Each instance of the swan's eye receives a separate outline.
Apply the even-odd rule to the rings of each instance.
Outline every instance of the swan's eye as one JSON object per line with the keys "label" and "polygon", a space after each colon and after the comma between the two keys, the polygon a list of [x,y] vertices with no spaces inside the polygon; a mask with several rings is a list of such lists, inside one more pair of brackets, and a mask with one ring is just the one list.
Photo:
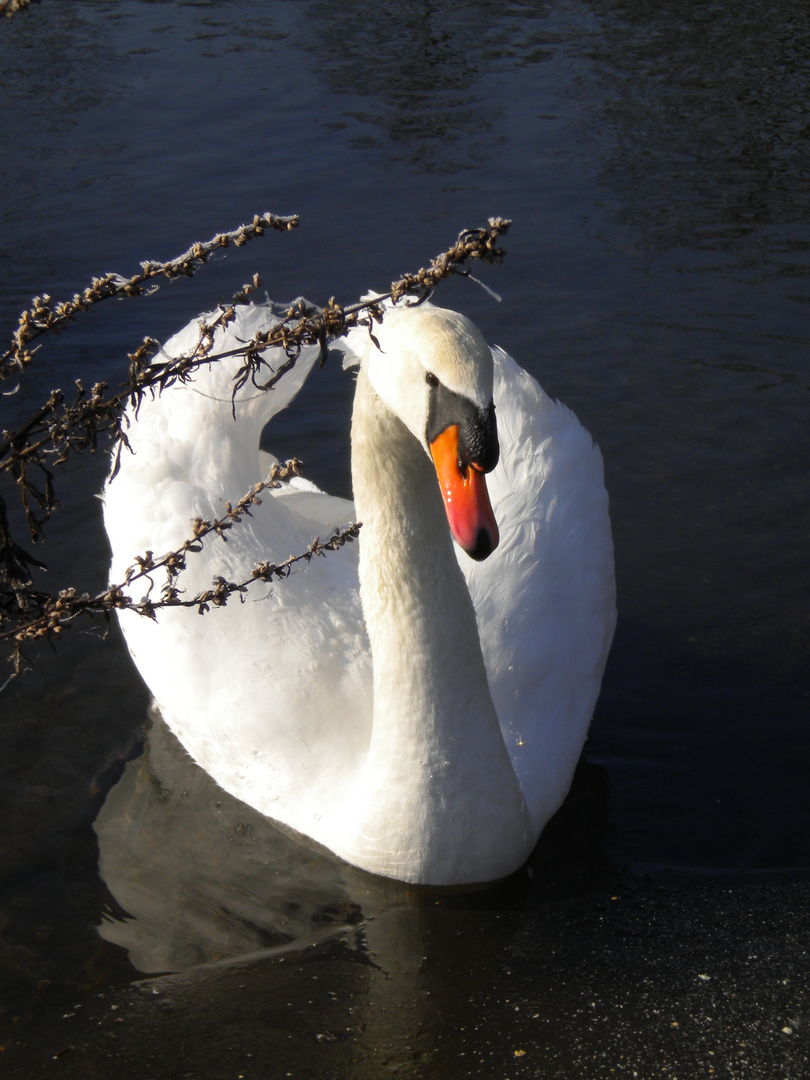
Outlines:
{"label": "swan's eye", "polygon": [[426,383],[432,388],[436,388],[439,384],[439,379],[432,373],[427,371],[426,376]]}

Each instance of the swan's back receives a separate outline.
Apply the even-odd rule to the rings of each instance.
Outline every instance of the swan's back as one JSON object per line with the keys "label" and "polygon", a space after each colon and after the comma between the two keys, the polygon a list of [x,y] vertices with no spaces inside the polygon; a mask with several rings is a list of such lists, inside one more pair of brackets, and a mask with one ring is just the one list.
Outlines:
{"label": "swan's back", "polygon": [[[164,716],[191,754],[223,787],[306,834],[315,815],[327,816],[336,791],[347,785],[371,734],[370,659],[357,586],[357,545],[317,560],[317,568],[295,570],[283,581],[252,586],[242,599],[232,595],[225,609],[198,615],[193,608],[159,609],[155,622],[123,610],[119,619],[130,651]],[[105,523],[112,547],[111,581],[120,581],[136,555],[151,549],[158,557],[190,537],[192,519],[218,517],[261,478],[258,443],[264,424],[293,399],[319,354],[317,348],[305,350],[298,363],[271,392],[262,393],[249,383],[238,392],[232,413],[233,376],[241,361],[234,357],[203,367],[185,384],[177,384],[128,413],[131,452],[122,451],[120,471],[105,489]],[[206,537],[202,554],[189,556],[179,583],[189,597],[210,586],[215,573],[234,581],[247,580],[257,561],[281,562],[352,519],[352,503],[321,494],[311,485],[295,481],[276,492],[262,492],[260,505],[225,537]],[[236,322],[216,335],[213,353],[237,346],[277,321],[275,313],[265,306],[238,307]],[[183,355],[196,344],[198,319],[164,346],[167,356]],[[264,354],[273,368],[285,359],[278,348]],[[141,580],[129,591],[139,600],[149,586]],[[157,571],[152,596],[158,596],[164,577]],[[303,786],[307,788],[306,809],[300,807]]]}
{"label": "swan's back", "polygon": [[569,409],[548,397],[535,380],[501,349],[494,349],[495,371],[494,396],[501,449],[500,462],[487,481],[501,538],[499,547],[483,564],[458,556],[476,607],[485,662],[502,731],[534,823],[540,828],[562,802],[582,748],[599,691],[616,621],[613,547],[600,450]]}

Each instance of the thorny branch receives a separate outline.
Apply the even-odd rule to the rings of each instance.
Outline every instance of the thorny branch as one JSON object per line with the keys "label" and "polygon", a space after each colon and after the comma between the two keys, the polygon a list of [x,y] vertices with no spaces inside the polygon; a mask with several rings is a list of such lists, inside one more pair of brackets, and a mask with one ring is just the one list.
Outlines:
{"label": "thorny branch", "polygon": [[[3,431],[0,440],[0,473],[11,474],[19,487],[31,539],[40,540],[44,524],[56,504],[52,469],[65,461],[71,451],[96,450],[100,433],[109,434],[115,447],[113,474],[128,443],[122,413],[127,404],[138,408],[145,392],[156,393],[188,377],[199,365],[235,355],[245,358],[234,380],[234,394],[249,381],[260,390],[270,390],[295,363],[305,346],[319,345],[325,357],[328,342],[361,324],[371,328],[383,319],[383,301],[398,302],[406,296],[424,302],[438,283],[454,274],[467,275],[471,260],[500,264],[505,253],[498,243],[511,222],[493,217],[485,228],[464,230],[454,245],[416,273],[404,275],[380,296],[344,308],[333,298],[320,310],[300,301],[273,327],[229,352],[214,353],[215,329],[227,326],[235,317],[234,305],[241,303],[261,284],[255,279],[200,327],[196,346],[184,357],[153,359],[161,353],[160,343],[148,337],[130,357],[129,382],[108,396],[106,383],[96,383],[88,393],[77,380],[75,397],[67,403],[62,390],[54,390],[40,409],[14,432]],[[200,613],[225,604],[232,592],[244,593],[250,583],[286,576],[295,563],[335,550],[358,535],[359,525],[351,524],[323,544],[317,537],[306,551],[281,564],[261,563],[249,580],[237,583],[217,577],[210,590],[185,599],[176,581],[186,564],[186,555],[200,552],[204,535],[223,534],[250,513],[259,493],[298,471],[297,460],[279,466],[216,521],[193,521],[191,537],[178,549],[156,559],[151,551],[136,559],[123,581],[91,597],[68,588],[54,595],[34,589],[31,570],[45,565],[17,544],[11,536],[5,506],[0,497],[0,639],[14,642],[17,672],[21,669],[23,642],[57,636],[78,615],[108,614],[113,609],[128,608],[153,619],[158,608],[173,606],[196,607]],[[59,333],[80,313],[104,298],[142,296],[146,283],[158,277],[191,276],[216,250],[234,243],[238,247],[269,229],[288,230],[298,226],[298,218],[263,214],[248,225],[194,246],[168,263],[143,262],[141,273],[129,279],[111,273],[95,280],[84,292],[61,304],[52,305],[50,296],[35,297],[30,310],[23,312],[10,349],[0,356],[0,378],[28,370],[35,356],[28,344],[47,332]],[[142,601],[135,602],[122,591],[140,578],[149,578],[149,587]],[[152,572],[164,570],[167,578],[159,599],[152,598]],[[273,347],[284,349],[285,360],[273,370],[263,355]]]}

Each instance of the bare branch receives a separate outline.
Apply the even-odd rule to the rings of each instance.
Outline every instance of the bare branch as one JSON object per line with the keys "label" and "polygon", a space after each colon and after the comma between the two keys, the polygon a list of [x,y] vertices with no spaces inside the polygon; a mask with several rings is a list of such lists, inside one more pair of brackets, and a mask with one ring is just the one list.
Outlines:
{"label": "bare branch", "polygon": [[[99,434],[111,435],[115,445],[113,476],[128,442],[122,412],[130,404],[138,408],[145,392],[157,393],[178,382],[185,382],[199,365],[239,355],[244,359],[234,378],[234,396],[249,380],[259,391],[270,390],[295,364],[304,347],[319,346],[325,356],[328,343],[360,324],[371,329],[384,318],[384,301],[401,302],[406,296],[422,304],[440,282],[455,274],[467,275],[473,259],[498,265],[506,254],[499,244],[511,222],[492,217],[486,227],[462,231],[454,245],[415,273],[404,275],[382,295],[343,308],[333,297],[321,310],[301,301],[290,307],[277,323],[236,348],[214,353],[216,330],[234,321],[236,308],[259,286],[258,276],[200,326],[196,345],[184,356],[156,360],[161,344],[148,337],[130,357],[129,381],[115,393],[107,394],[106,383],[97,383],[87,392],[79,381],[69,402],[61,390],[54,390],[41,408],[16,430],[0,435],[0,474],[11,474],[19,488],[32,540],[40,539],[43,525],[56,503],[52,469],[65,461],[71,452],[97,448]],[[79,615],[108,615],[112,609],[128,609],[152,618],[161,607],[195,607],[201,613],[224,605],[235,591],[242,596],[252,582],[273,580],[286,576],[294,564],[338,549],[358,535],[359,525],[350,524],[323,543],[317,537],[307,550],[279,564],[260,563],[247,581],[231,582],[217,576],[211,588],[186,599],[177,584],[188,555],[200,552],[203,539],[213,532],[223,537],[249,513],[260,493],[296,472],[299,463],[294,459],[277,468],[217,520],[193,522],[193,535],[177,549],[155,560],[152,551],[138,556],[122,582],[91,596],[70,588],[53,595],[33,588],[32,572],[45,565],[22,549],[10,535],[4,503],[0,497],[0,639],[14,642],[18,673],[22,662],[21,646],[28,641],[57,636]],[[0,359],[0,373],[24,372],[31,364],[30,342],[48,331],[58,333],[81,311],[108,297],[141,295],[147,281],[193,274],[215,251],[230,244],[239,246],[268,229],[291,229],[298,225],[298,217],[279,218],[267,213],[233,232],[221,234],[166,263],[142,263],[142,273],[128,280],[112,274],[99,278],[71,301],[52,307],[49,296],[36,297],[30,310],[22,314],[12,347]],[[140,578],[149,581],[146,597],[136,603],[124,591]],[[282,348],[286,358],[272,370],[264,355],[270,348]],[[159,598],[152,597],[155,572],[163,570],[167,577]]]}
{"label": "bare branch", "polygon": [[[264,562],[256,565],[247,579],[235,583],[216,575],[210,588],[187,598],[178,586],[178,578],[186,566],[186,555],[200,553],[205,538],[214,534],[226,540],[226,532],[250,514],[250,507],[261,504],[260,494],[268,489],[281,487],[281,482],[299,473],[301,461],[290,459],[284,463],[274,465],[266,479],[253,487],[234,505],[228,504],[222,517],[210,520],[196,519],[192,522],[192,535],[176,549],[156,558],[150,550],[140,557],[126,570],[122,583],[110,585],[97,595],[79,594],[72,588],[60,591],[56,596],[37,594],[28,605],[29,611],[36,611],[28,619],[0,632],[0,640],[11,639],[19,646],[26,642],[59,635],[76,616],[108,615],[111,610],[131,610],[154,620],[159,609],[171,607],[195,607],[201,615],[212,607],[224,607],[232,593],[245,594],[250,586],[259,581],[268,582],[288,576],[294,565],[339,549],[359,535],[360,524],[350,523],[322,543],[317,536],[305,551],[280,563]],[[134,601],[125,591],[135,582],[144,579],[150,583],[141,601]],[[167,575],[158,600],[150,596],[155,584],[151,576],[162,569]]]}
{"label": "bare branch", "polygon": [[72,299],[52,305],[51,297],[46,294],[32,298],[32,308],[22,311],[10,348],[0,355],[0,379],[7,379],[26,369],[34,358],[28,347],[30,343],[48,332],[59,333],[81,312],[106,299],[139,296],[144,294],[146,283],[160,276],[171,279],[183,276],[190,277],[216,252],[231,245],[239,247],[270,229],[288,231],[298,226],[300,220],[297,215],[282,217],[266,213],[254,217],[253,221],[230,232],[218,234],[206,242],[197,242],[181,255],[166,262],[147,261],[141,264],[141,272],[127,279],[115,273],[109,273],[96,278],[80,293],[75,293]]}

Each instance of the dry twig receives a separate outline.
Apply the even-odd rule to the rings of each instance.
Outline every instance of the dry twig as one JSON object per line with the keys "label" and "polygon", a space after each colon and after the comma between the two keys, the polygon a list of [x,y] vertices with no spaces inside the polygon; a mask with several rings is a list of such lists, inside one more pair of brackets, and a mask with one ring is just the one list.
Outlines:
{"label": "dry twig", "polygon": [[296,215],[281,217],[267,213],[254,217],[252,222],[230,232],[218,234],[207,242],[197,242],[181,255],[167,262],[145,262],[141,264],[141,272],[127,279],[112,272],[94,279],[89,286],[69,300],[52,305],[52,298],[46,294],[34,297],[31,308],[22,312],[10,348],[0,355],[0,379],[7,379],[28,367],[34,357],[27,346],[46,333],[59,333],[81,312],[106,299],[139,296],[144,294],[147,283],[161,276],[169,279],[192,276],[215,253],[228,246],[243,247],[249,240],[263,235],[266,230],[288,231],[298,226],[300,218]]}
{"label": "dry twig", "polygon": [[[403,276],[380,296],[344,308],[332,297],[322,310],[299,301],[276,325],[235,349],[214,353],[215,329],[227,326],[235,316],[234,306],[244,301],[260,285],[257,277],[200,328],[197,343],[187,355],[154,361],[161,344],[148,337],[130,357],[129,381],[117,393],[106,395],[106,383],[96,383],[88,394],[78,380],[75,397],[67,403],[61,390],[56,390],[34,415],[13,432],[3,432],[0,444],[0,473],[11,474],[20,490],[31,539],[40,540],[44,523],[56,504],[52,469],[62,463],[73,450],[96,449],[100,433],[110,433],[116,445],[114,472],[128,441],[121,411],[130,403],[138,408],[145,392],[157,393],[188,376],[202,364],[237,355],[245,358],[234,380],[234,394],[249,381],[260,390],[270,390],[296,362],[303,348],[317,344],[325,355],[328,342],[360,324],[370,327],[383,319],[383,301],[398,302],[407,295],[422,303],[441,281],[454,274],[466,275],[472,259],[498,264],[505,254],[498,241],[509,230],[509,221],[494,218],[483,228],[463,231],[454,245],[416,273]],[[25,641],[57,635],[78,615],[107,614],[114,608],[128,608],[153,618],[157,609],[170,606],[194,606],[201,612],[224,604],[233,591],[242,593],[252,581],[285,576],[293,564],[336,549],[355,537],[360,526],[350,525],[323,544],[316,538],[308,550],[283,563],[258,566],[248,582],[234,583],[217,578],[212,589],[184,600],[176,583],[187,556],[200,550],[202,537],[213,530],[221,534],[242,519],[260,491],[278,484],[285,476],[277,472],[238,501],[219,522],[193,522],[193,536],[178,549],[155,561],[150,551],[139,558],[124,582],[92,597],[67,588],[55,596],[33,588],[32,570],[44,565],[12,539],[4,504],[0,498],[0,638],[15,641],[17,669],[21,663],[20,645]],[[265,213],[249,225],[196,245],[169,263],[143,263],[142,272],[128,280],[112,273],[94,280],[88,288],[69,301],[52,307],[49,296],[35,297],[31,309],[22,314],[11,348],[0,357],[0,373],[24,372],[34,359],[29,344],[46,332],[61,332],[81,311],[108,297],[142,295],[146,283],[158,277],[190,276],[218,249],[233,244],[239,246],[269,229],[288,230],[298,225],[298,217],[279,218]],[[122,590],[161,567],[168,575],[160,600],[147,596],[136,604]],[[283,348],[286,360],[273,371],[264,357],[268,348]],[[283,468],[297,469],[294,461]],[[264,368],[272,373],[262,380]]]}
{"label": "dry twig", "polygon": [[[228,581],[220,575],[215,577],[210,588],[186,598],[178,584],[178,578],[186,566],[186,555],[200,553],[205,538],[214,534],[226,540],[226,532],[250,515],[250,507],[261,504],[260,494],[267,489],[280,487],[282,481],[298,474],[301,462],[292,458],[283,464],[274,465],[266,479],[253,487],[234,505],[226,503],[226,514],[215,520],[193,519],[192,534],[176,549],[156,558],[151,550],[138,557],[125,573],[123,582],[111,585],[95,595],[80,594],[73,588],[62,590],[55,596],[42,596],[39,612],[28,621],[0,631],[0,640],[12,639],[18,647],[17,658],[18,668],[21,658],[19,647],[25,642],[58,635],[77,616],[108,615],[110,611],[127,609],[154,620],[157,609],[173,607],[195,607],[200,614],[207,612],[211,606],[224,607],[232,593],[243,595],[251,584],[257,581],[269,582],[286,577],[296,563],[337,550],[358,536],[361,525],[352,523],[336,531],[326,542],[316,537],[306,550],[279,563],[265,562],[255,565],[249,578],[239,582]],[[144,579],[148,582],[146,594],[137,602],[124,592],[135,582]],[[154,586],[153,574],[164,569],[167,577],[158,601],[150,597]]]}
{"label": "dry twig", "polygon": [[9,18],[16,13],[29,6],[35,0],[0,0],[0,15],[4,15],[5,17]]}

